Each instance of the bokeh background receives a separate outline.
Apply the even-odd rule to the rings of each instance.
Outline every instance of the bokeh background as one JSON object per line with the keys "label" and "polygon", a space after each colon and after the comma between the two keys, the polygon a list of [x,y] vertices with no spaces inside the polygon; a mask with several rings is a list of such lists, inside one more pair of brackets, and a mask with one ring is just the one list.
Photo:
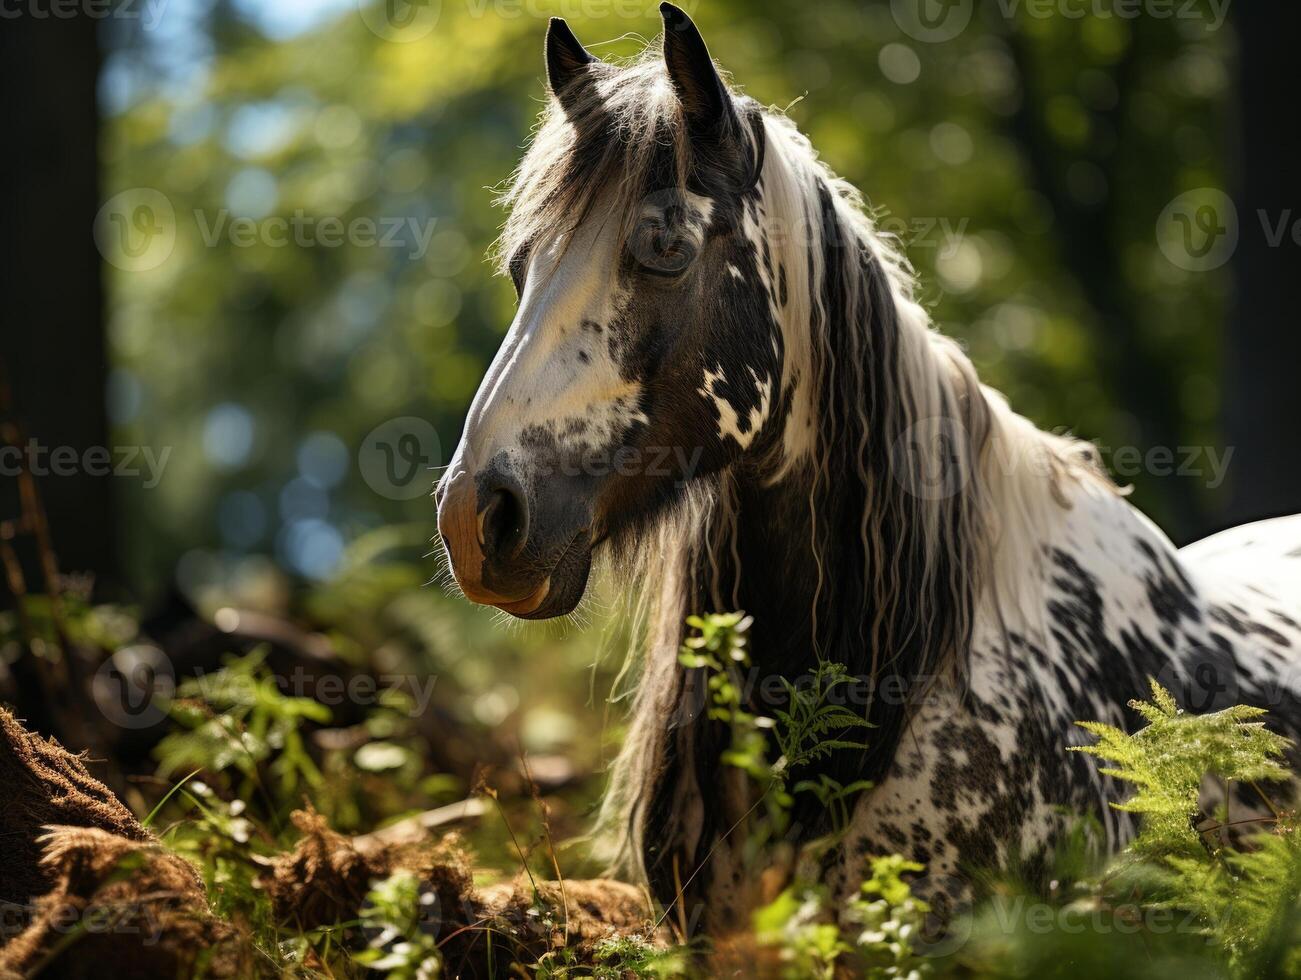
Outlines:
{"label": "bokeh background", "polygon": [[[511,173],[544,96],[541,45],[548,15],[563,14],[598,55],[631,55],[659,30],[650,0],[291,0],[145,0],[76,6],[67,18],[32,0],[4,23],[5,167],[6,363],[19,420],[46,445],[145,447],[163,468],[118,478],[77,474],[43,481],[57,549],[67,569],[93,571],[100,586],[152,602],[176,585],[193,598],[212,590],[274,605],[302,582],[328,582],[346,568],[349,545],[378,528],[397,529],[416,550],[433,534],[432,472],[454,449],[467,402],[512,316],[513,290],[483,260],[503,219],[492,191]],[[903,240],[939,326],[967,346],[983,377],[1039,424],[1097,439],[1140,504],[1180,543],[1239,520],[1298,509],[1298,334],[1289,298],[1298,250],[1291,211],[1298,138],[1284,107],[1289,13],[1224,0],[1165,3],[700,0],[689,5],[718,59],[750,95],[787,110]],[[393,465],[423,472],[395,483]]]}
{"label": "bokeh background", "polygon": [[[483,261],[502,219],[491,190],[512,171],[544,95],[541,43],[549,14],[561,13],[600,56],[632,54],[658,31],[655,4],[629,0],[385,0],[307,0],[264,5],[250,0],[140,0],[101,9],[98,17],[9,18],[8,110],[37,137],[8,163],[30,171],[4,183],[15,209],[56,182],[95,189],[95,212],[43,202],[30,221],[56,225],[57,250],[28,254],[13,279],[47,288],[40,316],[17,306],[4,331],[48,333],[48,351],[6,341],[20,415],[45,442],[146,446],[165,461],[160,478],[102,479],[87,520],[61,553],[148,598],[178,575],[186,589],[254,574],[321,581],[337,571],[348,543],[371,528],[411,523],[433,531],[432,505],[422,493],[376,491],[366,478],[366,435],[393,419],[422,419],[422,462],[435,467],[453,450],[467,402],[511,318],[513,292]],[[1044,428],[1069,428],[1111,450],[1164,448],[1202,452],[1199,474],[1164,474],[1161,458],[1116,466],[1137,501],[1182,542],[1234,520],[1286,509],[1297,493],[1295,415],[1270,411],[1271,364],[1296,362],[1294,319],[1266,321],[1267,345],[1235,290],[1235,271],[1256,264],[1263,229],[1254,206],[1288,232],[1288,201],[1246,184],[1251,60],[1243,49],[1288,32],[1232,3],[1121,5],[1072,3],[764,3],[715,0],[690,5],[716,56],[750,95],[789,110],[834,168],[856,184],[906,245],[938,324],[967,346],[983,377]],[[71,439],[41,431],[52,394],[84,422]],[[40,56],[40,43],[80,35],[87,60]],[[1209,259],[1184,249],[1180,207],[1209,242]],[[1217,483],[1205,452],[1234,446],[1227,479]],[[1287,232],[1266,259],[1296,265],[1297,244]],[[77,299],[97,289],[86,263],[100,264],[104,303]],[[1281,115],[1265,148],[1285,164]],[[1261,487],[1259,445],[1277,446]],[[70,384],[58,380],[68,359],[82,359]],[[1259,367],[1231,371],[1233,350]],[[72,253],[83,268],[75,278],[59,259]],[[278,231],[297,214],[306,233]]]}
{"label": "bokeh background", "polygon": [[[208,869],[243,867],[248,890],[236,916],[266,915],[254,877],[293,836],[289,814],[307,798],[332,827],[350,834],[463,800],[491,817],[460,822],[486,869],[590,875],[602,870],[584,847],[551,847],[590,829],[633,681],[618,603],[600,589],[575,622],[524,626],[447,595],[438,581],[432,484],[456,445],[466,407],[513,315],[514,291],[484,261],[504,218],[493,198],[516,164],[544,98],[542,46],[548,16],[562,14],[597,55],[632,56],[660,31],[653,0],[0,0],[0,701],[29,727],[95,759],[96,772],[138,815],[154,814],[185,774],[202,771],[212,811],[173,798],[176,842]],[[686,0],[716,57],[751,96],[789,112],[834,168],[861,188],[883,226],[900,237],[938,326],[966,346],[983,378],[1040,426],[1093,438],[1133,497],[1179,544],[1242,521],[1301,510],[1301,337],[1294,300],[1301,256],[1301,127],[1295,125],[1301,5],[1241,0]],[[1110,965],[1080,972],[1161,971],[1149,957],[1091,935],[1078,939]],[[206,697],[197,678],[262,678],[245,700]],[[337,697],[339,681],[379,682],[383,697]],[[280,965],[286,936],[269,927],[259,941]],[[1046,944],[1043,969],[1060,969],[1063,946]]]}

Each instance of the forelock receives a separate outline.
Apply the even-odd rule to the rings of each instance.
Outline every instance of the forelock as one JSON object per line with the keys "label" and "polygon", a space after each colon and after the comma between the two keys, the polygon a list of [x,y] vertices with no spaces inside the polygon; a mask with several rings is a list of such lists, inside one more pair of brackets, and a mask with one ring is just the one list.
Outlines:
{"label": "forelock", "polygon": [[622,235],[636,218],[638,202],[654,191],[685,186],[692,160],[683,114],[658,52],[649,50],[626,66],[596,61],[589,69],[593,79],[567,95],[564,107],[553,95],[543,111],[527,152],[497,202],[508,208],[508,216],[495,251],[499,269],[505,270],[514,254],[531,243],[573,230],[599,207],[603,213],[620,222]]}

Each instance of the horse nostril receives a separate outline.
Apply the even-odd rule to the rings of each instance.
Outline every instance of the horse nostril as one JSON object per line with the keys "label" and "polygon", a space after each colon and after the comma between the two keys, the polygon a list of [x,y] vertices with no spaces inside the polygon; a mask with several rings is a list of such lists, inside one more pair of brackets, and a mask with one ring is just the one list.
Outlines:
{"label": "horse nostril", "polygon": [[491,560],[508,560],[517,556],[526,542],[528,527],[528,512],[522,491],[514,484],[499,487],[493,491],[488,504],[479,515],[479,540],[485,557]]}

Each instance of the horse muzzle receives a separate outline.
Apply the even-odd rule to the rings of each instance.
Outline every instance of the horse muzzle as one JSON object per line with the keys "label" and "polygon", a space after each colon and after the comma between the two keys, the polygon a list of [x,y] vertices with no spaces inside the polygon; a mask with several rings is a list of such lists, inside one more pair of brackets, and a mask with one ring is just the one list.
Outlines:
{"label": "horse muzzle", "polygon": [[562,479],[542,481],[531,491],[508,467],[497,463],[474,475],[462,470],[443,487],[438,506],[438,527],[457,582],[468,600],[497,607],[521,619],[543,619],[567,614],[579,603],[585,590],[591,562],[590,510],[579,493]]}

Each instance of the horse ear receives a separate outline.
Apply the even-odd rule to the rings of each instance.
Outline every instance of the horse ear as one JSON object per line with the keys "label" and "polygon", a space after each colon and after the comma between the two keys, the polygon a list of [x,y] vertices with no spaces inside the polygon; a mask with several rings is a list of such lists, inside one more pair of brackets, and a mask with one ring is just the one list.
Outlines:
{"label": "horse ear", "polygon": [[664,25],[663,53],[670,80],[684,109],[690,130],[697,135],[716,134],[734,115],[731,100],[715,67],[701,34],[691,19],[683,10],[671,3],[663,2],[660,7]]}
{"label": "horse ear", "polygon": [[566,91],[574,81],[588,77],[587,66],[599,60],[585,49],[562,18],[552,17],[549,23],[545,46],[545,56],[548,79],[552,93],[564,104]]}

